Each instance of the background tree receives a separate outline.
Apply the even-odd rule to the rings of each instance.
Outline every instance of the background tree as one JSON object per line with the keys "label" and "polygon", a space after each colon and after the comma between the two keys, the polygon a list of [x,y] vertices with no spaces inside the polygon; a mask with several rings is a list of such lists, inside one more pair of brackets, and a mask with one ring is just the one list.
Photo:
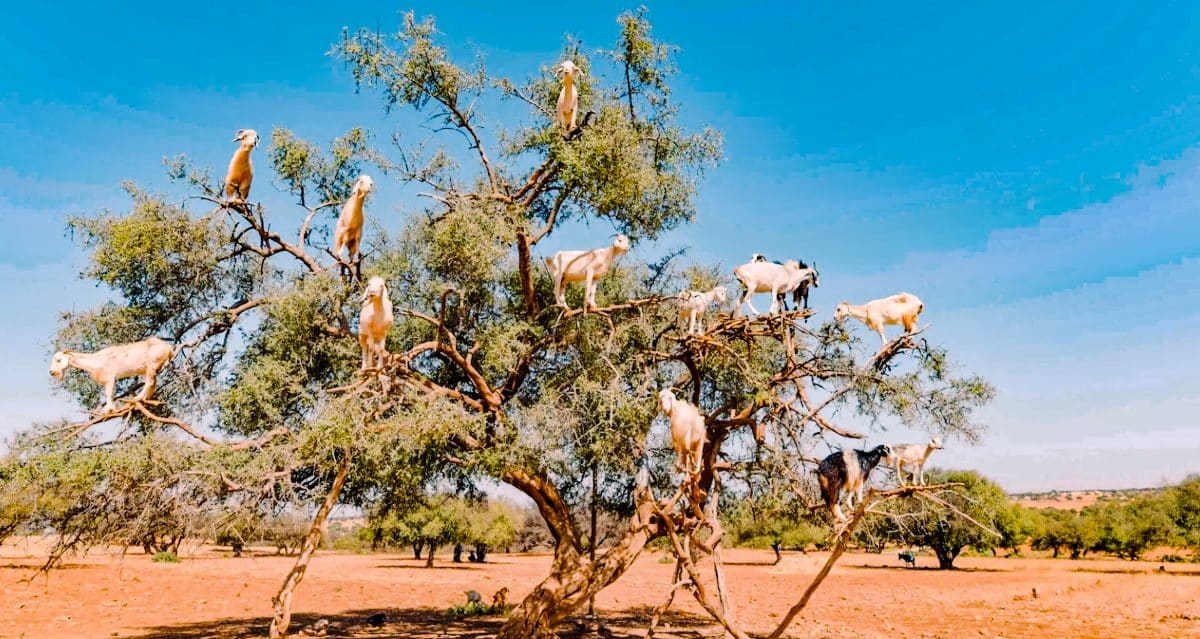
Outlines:
{"label": "background tree", "polygon": [[896,541],[911,546],[928,546],[938,558],[939,569],[952,569],[955,558],[969,545],[979,551],[993,548],[1000,539],[993,531],[997,520],[1008,507],[1008,498],[999,486],[973,471],[937,471],[928,474],[932,483],[961,483],[961,488],[942,492],[938,496],[944,503],[938,504],[914,498],[905,499],[898,508],[903,515],[897,518]]}

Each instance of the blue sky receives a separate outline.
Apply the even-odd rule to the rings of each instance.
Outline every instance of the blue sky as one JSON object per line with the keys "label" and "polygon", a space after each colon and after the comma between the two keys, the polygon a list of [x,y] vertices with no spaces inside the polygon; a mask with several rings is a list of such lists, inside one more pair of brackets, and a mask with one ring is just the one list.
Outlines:
{"label": "blue sky", "polygon": [[[978,468],[1012,490],[1159,485],[1200,469],[1200,392],[1194,359],[1200,348],[1200,72],[1200,4],[922,3],[921,9],[842,3],[791,7],[744,3],[652,3],[650,15],[659,36],[682,47],[676,96],[688,124],[712,124],[726,135],[726,160],[702,185],[697,225],[667,237],[667,244],[690,246],[692,257],[734,265],[753,252],[817,260],[823,280],[812,301],[825,314],[841,299],[862,301],[907,289],[925,299],[932,337],[947,346],[964,368],[993,380],[1001,394],[981,415],[991,429],[980,447],[951,442],[939,464]],[[228,160],[233,130],[287,126],[322,143],[352,126],[412,134],[418,119],[384,113],[375,95],[355,95],[348,73],[325,54],[343,26],[394,27],[403,8],[436,15],[453,53],[463,59],[479,51],[491,70],[520,78],[557,59],[564,33],[573,33],[589,49],[612,44],[619,4],[507,6],[503,3],[297,3],[285,10],[215,0],[199,11],[181,6],[112,6],[75,2],[8,7],[0,55],[0,213],[0,295],[12,300],[0,314],[0,435],[73,411],[45,374],[57,312],[91,306],[105,294],[75,277],[84,255],[63,234],[64,215],[122,208],[121,179],[165,190],[161,157],[183,153],[219,172]],[[403,198],[384,182],[372,210],[394,220]],[[256,195],[283,204],[278,190],[256,179]],[[920,435],[895,428],[877,439],[902,440]]]}

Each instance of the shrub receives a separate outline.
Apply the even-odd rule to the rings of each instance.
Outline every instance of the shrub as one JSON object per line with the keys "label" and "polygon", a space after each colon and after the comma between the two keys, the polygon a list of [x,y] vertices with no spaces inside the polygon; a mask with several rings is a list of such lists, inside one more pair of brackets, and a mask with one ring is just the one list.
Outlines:
{"label": "shrub", "polygon": [[171,551],[161,551],[152,556],[152,561],[156,563],[180,563],[180,560],[176,553]]}

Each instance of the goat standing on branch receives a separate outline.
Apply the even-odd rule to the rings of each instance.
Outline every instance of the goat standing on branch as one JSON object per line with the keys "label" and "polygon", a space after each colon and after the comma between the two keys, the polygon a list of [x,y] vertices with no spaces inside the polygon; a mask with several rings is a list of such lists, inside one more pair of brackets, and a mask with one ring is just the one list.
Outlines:
{"label": "goat standing on branch", "polygon": [[235,152],[230,161],[225,183],[225,195],[230,202],[244,202],[248,199],[253,175],[253,168],[250,156],[252,149],[257,145],[259,137],[253,129],[241,129],[235,135],[233,141],[240,142],[240,146]]}
{"label": "goat standing on branch", "polygon": [[841,322],[847,315],[862,321],[871,329],[877,332],[881,338],[881,347],[888,343],[884,329],[886,325],[903,324],[906,334],[911,334],[916,328],[918,318],[923,309],[923,302],[913,294],[900,293],[888,297],[875,300],[863,305],[854,305],[844,301],[839,304],[835,311],[835,320]]}
{"label": "goat standing on branch", "polygon": [[[363,204],[373,189],[373,180],[369,176],[363,175],[358,177],[354,183],[352,193],[343,206],[335,228],[335,240],[333,253],[344,273],[349,272],[349,266],[353,264],[355,277],[361,280],[361,244],[364,220]],[[349,252],[343,262],[343,251]]]}
{"label": "goat standing on branch", "polygon": [[891,446],[891,452],[885,463],[895,470],[900,485],[904,485],[905,481],[902,467],[909,466],[912,470],[911,475],[917,485],[924,485],[924,468],[928,458],[934,450],[942,449],[943,445],[940,437],[933,437],[927,444],[896,444]]}
{"label": "goat standing on branch", "polygon": [[693,334],[703,333],[703,324],[702,319],[704,314],[713,303],[723,304],[727,298],[727,289],[723,286],[718,286],[707,292],[689,291],[681,292],[678,296],[680,303],[680,318],[688,322],[687,332]]}
{"label": "goat standing on branch", "polygon": [[555,68],[555,74],[564,81],[557,100],[557,112],[558,122],[568,133],[575,128],[578,110],[578,92],[575,82],[576,76],[582,72],[571,60],[566,60]]}
{"label": "goat standing on branch", "polygon": [[758,260],[761,256],[756,254],[751,262],[736,267],[732,270],[744,289],[735,313],[735,317],[740,317],[742,304],[747,305],[752,313],[759,315],[750,298],[756,293],[770,292],[772,301],[769,312],[773,314],[779,310],[779,297],[796,289],[802,280],[811,269],[802,269],[799,261],[789,260],[781,264]]}
{"label": "goat standing on branch", "polygon": [[567,309],[565,294],[566,283],[585,281],[585,292],[584,309],[596,309],[595,295],[597,283],[609,270],[617,257],[626,253],[630,247],[630,241],[624,234],[617,234],[611,247],[589,250],[559,251],[553,257],[544,259],[554,280],[556,304]]}
{"label": "goat standing on branch", "polygon": [[863,496],[863,487],[871,471],[885,458],[892,453],[888,445],[882,444],[868,451],[851,449],[831,454],[821,461],[817,470],[818,481],[825,505],[839,522],[845,522],[846,518],[839,505],[841,491],[846,491],[848,507],[853,508],[856,503],[861,503]]}
{"label": "goat standing on branch", "polygon": [[359,339],[363,357],[362,362],[362,370],[381,369],[386,365],[388,353],[386,343],[388,333],[394,322],[393,309],[386,283],[382,277],[375,276],[370,279],[362,297],[363,306],[360,313],[359,332]]}
{"label": "goat standing on branch", "polygon": [[142,400],[149,399],[155,388],[157,372],[174,356],[173,346],[156,336],[141,341],[109,347],[93,353],[85,353],[68,350],[58,351],[53,355],[49,373],[58,380],[63,380],[67,368],[74,367],[86,371],[95,381],[103,386],[105,399],[100,408],[106,411],[115,411],[114,396],[115,384],[117,380],[137,375],[144,375],[144,387],[138,398]]}
{"label": "goat standing on branch", "polygon": [[701,469],[703,447],[706,439],[706,431],[704,421],[697,408],[685,400],[676,399],[670,387],[659,392],[659,405],[662,412],[670,421],[673,447],[677,455],[676,470],[686,471],[690,475],[698,474]]}

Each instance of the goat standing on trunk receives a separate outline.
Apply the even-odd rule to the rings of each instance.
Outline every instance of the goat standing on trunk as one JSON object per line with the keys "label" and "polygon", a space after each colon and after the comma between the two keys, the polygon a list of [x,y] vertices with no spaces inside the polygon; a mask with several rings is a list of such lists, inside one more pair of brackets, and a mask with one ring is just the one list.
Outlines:
{"label": "goat standing on trunk", "polygon": [[141,341],[109,347],[93,353],[86,353],[62,349],[53,355],[49,373],[58,380],[64,379],[66,368],[73,367],[86,371],[95,381],[103,386],[105,400],[99,408],[108,411],[114,410],[114,391],[116,381],[123,378],[144,374],[144,387],[138,398],[142,400],[149,399],[155,389],[157,372],[174,356],[173,347],[167,342],[155,336]]}
{"label": "goat standing on trunk", "polygon": [[388,354],[386,344],[387,335],[394,322],[393,308],[385,280],[381,277],[375,276],[370,279],[362,298],[363,305],[360,313],[359,332],[359,339],[362,352],[362,371],[375,368],[382,369],[386,364]]}
{"label": "goat standing on trunk", "polygon": [[840,523],[847,519],[839,506],[840,496],[843,490],[847,493],[847,506],[851,508],[862,501],[864,485],[871,471],[886,457],[891,453],[889,446],[882,444],[868,451],[851,449],[831,454],[821,461],[817,470],[818,482],[826,506]]}
{"label": "goat standing on trunk", "polygon": [[659,405],[662,412],[670,421],[673,447],[677,455],[676,468],[693,475],[701,471],[703,447],[706,437],[706,430],[703,417],[695,406],[684,400],[676,398],[669,387],[659,392]]}

